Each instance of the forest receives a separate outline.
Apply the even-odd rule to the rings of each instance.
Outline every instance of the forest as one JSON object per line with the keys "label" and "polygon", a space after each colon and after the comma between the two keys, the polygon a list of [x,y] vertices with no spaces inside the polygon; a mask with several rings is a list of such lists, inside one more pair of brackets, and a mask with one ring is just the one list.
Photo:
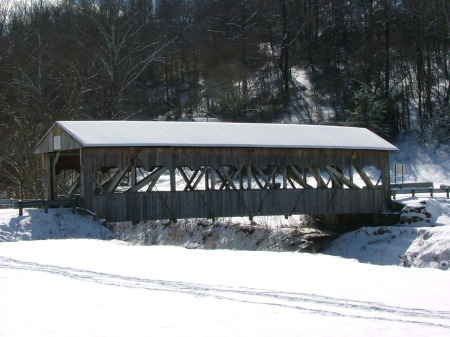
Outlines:
{"label": "forest", "polygon": [[[400,130],[417,130],[419,135],[438,143],[450,141],[450,3],[445,0],[56,0],[3,0],[0,5],[0,198],[42,198],[40,159],[33,154],[34,146],[56,120],[189,120],[193,117],[213,117],[232,122],[298,122],[316,124],[365,126],[391,141]],[[309,87],[298,80],[298,73],[308,79]]]}

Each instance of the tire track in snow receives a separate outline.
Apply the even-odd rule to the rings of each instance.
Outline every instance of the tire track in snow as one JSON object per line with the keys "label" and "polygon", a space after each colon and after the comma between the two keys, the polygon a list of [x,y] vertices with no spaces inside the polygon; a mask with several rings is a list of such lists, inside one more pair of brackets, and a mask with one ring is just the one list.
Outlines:
{"label": "tire track in snow", "polygon": [[43,264],[12,259],[0,256],[0,268],[48,273],[76,280],[120,287],[177,293],[202,297],[210,297],[222,300],[236,301],[251,304],[277,306],[301,311],[305,313],[362,319],[388,321],[422,325],[434,327],[442,327],[450,329],[450,311],[436,311],[417,308],[407,308],[387,305],[376,302],[366,302],[304,293],[273,291],[264,289],[240,288],[212,285],[198,284],[176,281],[158,280],[98,272],[87,270]]}

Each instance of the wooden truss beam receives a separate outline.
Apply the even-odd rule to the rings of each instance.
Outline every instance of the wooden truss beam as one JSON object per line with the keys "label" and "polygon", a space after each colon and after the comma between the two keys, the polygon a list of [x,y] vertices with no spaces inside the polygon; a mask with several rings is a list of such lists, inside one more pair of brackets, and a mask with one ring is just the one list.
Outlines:
{"label": "wooden truss beam", "polygon": [[358,189],[360,189],[360,187],[355,184],[349,179],[339,172],[334,168],[332,166],[328,165],[327,167],[326,165],[326,169],[329,174],[335,178],[340,182],[346,185],[351,188]]}
{"label": "wooden truss beam", "polygon": [[80,187],[80,185],[81,179],[79,174],[78,176],[74,183],[71,187],[68,192],[68,196],[71,197],[75,194],[75,193]]}
{"label": "wooden truss beam", "polygon": [[[237,188],[234,183],[234,182],[238,177],[240,172],[240,168],[239,170],[235,171],[232,177],[229,174],[226,170],[223,170],[224,176],[225,174],[225,179],[223,180],[222,185],[220,189],[222,189],[222,187],[225,183],[225,188],[228,189],[231,187],[232,189],[237,190]],[[233,172],[233,169],[231,169],[230,172]]]}
{"label": "wooden truss beam", "polygon": [[156,180],[158,180],[162,174],[166,171],[166,168],[163,166],[158,168],[151,173],[149,175],[138,182],[133,186],[129,188],[126,192],[135,192],[140,190],[140,189]]}
{"label": "wooden truss beam", "polygon": [[193,190],[192,182],[193,183],[195,178],[199,171],[199,169],[195,170],[192,176],[190,177],[188,177],[188,176],[182,167],[179,167],[178,170],[179,172],[186,184],[184,191],[191,190]]}
{"label": "wooden truss beam", "polygon": [[[106,192],[112,192],[116,189],[120,182],[123,178],[126,173],[129,169],[129,167],[126,167],[126,168],[122,170],[118,170],[113,177],[101,186],[102,189],[106,190]],[[104,185],[105,187],[102,186]]]}
{"label": "wooden truss beam", "polygon": [[365,172],[357,166],[354,166],[355,169],[362,179],[368,188],[374,189],[374,186],[372,182]]}
{"label": "wooden truss beam", "polygon": [[[270,177],[268,180],[264,173],[259,167],[254,165],[253,167],[254,167],[256,171],[263,180],[265,184],[263,187],[260,183],[259,185],[261,189],[265,189],[270,187],[271,183],[270,182]],[[259,180],[256,177],[254,178],[257,180]]]}
{"label": "wooden truss beam", "polygon": [[317,182],[317,188],[321,188],[326,187],[326,183],[325,182],[321,176],[320,172],[320,168],[316,166],[308,166],[309,173],[310,172],[313,176],[314,178]]}
{"label": "wooden truss beam", "polygon": [[207,166],[202,169],[201,170],[199,177],[197,178],[194,184],[193,186],[192,184],[192,190],[195,190],[198,184],[199,184],[203,177],[206,173],[208,169],[208,166]]}
{"label": "wooden truss beam", "polygon": [[340,180],[336,178],[336,176],[329,172],[327,168],[328,175],[329,173],[330,178],[333,183],[332,187],[335,188],[343,188],[343,185],[342,185]]}
{"label": "wooden truss beam", "polygon": [[[304,188],[310,189],[314,188],[312,186],[308,184],[293,165],[290,165],[289,167],[292,173],[293,174],[288,174],[288,178],[292,179]],[[317,178],[316,179],[317,181]]]}

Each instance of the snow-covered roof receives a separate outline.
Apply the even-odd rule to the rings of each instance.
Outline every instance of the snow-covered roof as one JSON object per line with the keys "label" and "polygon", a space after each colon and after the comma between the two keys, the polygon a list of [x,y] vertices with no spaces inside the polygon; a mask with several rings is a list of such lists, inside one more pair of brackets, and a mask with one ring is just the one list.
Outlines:
{"label": "snow-covered roof", "polygon": [[85,147],[157,146],[190,147],[244,147],[267,148],[319,148],[342,149],[392,150],[397,150],[397,148],[374,133],[364,128],[314,125],[284,124],[241,123],[183,122],[134,121],[60,121],[56,123]]}

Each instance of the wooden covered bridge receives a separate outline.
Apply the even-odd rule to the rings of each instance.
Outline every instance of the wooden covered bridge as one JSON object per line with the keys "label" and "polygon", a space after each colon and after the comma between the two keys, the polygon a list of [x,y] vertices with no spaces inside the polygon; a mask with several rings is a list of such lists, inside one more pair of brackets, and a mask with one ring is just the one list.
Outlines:
{"label": "wooden covered bridge", "polygon": [[390,201],[389,151],[398,149],[367,129],[331,126],[274,124],[213,123],[130,121],[63,121],[55,124],[38,144],[35,153],[42,155],[45,172],[45,185],[46,197],[51,200],[59,197],[80,195],[83,207],[93,210],[109,221],[133,221],[159,219],[210,218],[240,216],[310,214],[378,214],[387,209]]}

